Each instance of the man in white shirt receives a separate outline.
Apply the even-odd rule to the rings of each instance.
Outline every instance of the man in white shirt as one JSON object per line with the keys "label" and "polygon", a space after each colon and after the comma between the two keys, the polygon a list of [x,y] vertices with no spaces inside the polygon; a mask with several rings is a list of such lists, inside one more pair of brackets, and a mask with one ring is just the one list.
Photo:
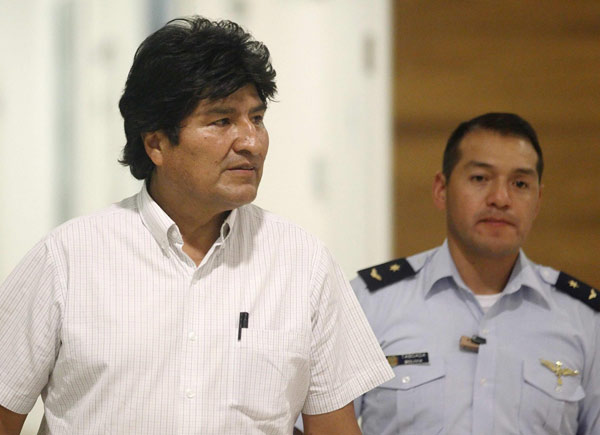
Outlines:
{"label": "man in white shirt", "polygon": [[39,394],[44,398],[45,414],[40,432],[56,434],[164,434],[169,433],[252,434],[291,434],[295,418],[302,412],[306,433],[359,433],[352,406],[353,399],[394,376],[344,276],[320,241],[296,226],[249,203],[256,197],[269,142],[263,119],[267,103],[276,90],[268,49],[234,23],[193,18],[175,20],[148,37],[138,49],[120,103],[127,139],[122,161],[137,179],[146,180],[140,193],[93,215],[74,219],[55,229],[29,252],[0,288],[0,433],[17,433]]}

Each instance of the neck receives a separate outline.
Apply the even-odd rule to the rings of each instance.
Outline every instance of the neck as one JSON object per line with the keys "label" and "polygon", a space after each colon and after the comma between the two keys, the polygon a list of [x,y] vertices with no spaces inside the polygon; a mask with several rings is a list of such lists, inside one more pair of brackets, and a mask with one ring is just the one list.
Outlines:
{"label": "neck", "polygon": [[499,256],[483,255],[485,254],[467,252],[449,238],[448,243],[451,256],[462,279],[472,292],[476,294],[494,294],[502,292],[507,283],[519,253],[509,255]]}
{"label": "neck", "polygon": [[219,236],[221,227],[230,211],[209,210],[201,207],[196,207],[188,202],[183,200],[173,200],[169,195],[165,195],[159,188],[160,184],[156,184],[151,181],[148,187],[149,193],[156,202],[171,219],[176,223],[182,236],[183,242],[183,250],[198,266]]}

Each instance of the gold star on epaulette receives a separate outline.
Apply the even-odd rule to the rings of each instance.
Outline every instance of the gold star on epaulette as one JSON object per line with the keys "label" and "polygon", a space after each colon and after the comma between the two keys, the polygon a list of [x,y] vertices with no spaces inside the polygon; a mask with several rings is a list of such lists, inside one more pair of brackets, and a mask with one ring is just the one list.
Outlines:
{"label": "gold star on epaulette", "polygon": [[396,272],[401,269],[401,266],[399,264],[395,263],[391,265],[389,269],[393,272]]}
{"label": "gold star on epaulette", "polygon": [[578,288],[579,286],[579,284],[574,280],[570,280],[568,284],[569,284],[570,287],[574,288]]}
{"label": "gold star on epaulette", "polygon": [[590,293],[588,297],[588,300],[591,300],[596,298],[597,297],[597,293],[595,289],[592,288],[590,291]]}

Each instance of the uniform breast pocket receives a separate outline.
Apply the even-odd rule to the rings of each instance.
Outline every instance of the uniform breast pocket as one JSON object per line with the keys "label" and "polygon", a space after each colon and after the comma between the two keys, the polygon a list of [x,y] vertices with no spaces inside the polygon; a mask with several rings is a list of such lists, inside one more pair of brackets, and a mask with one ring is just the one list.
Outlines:
{"label": "uniform breast pocket", "polygon": [[399,433],[404,434],[427,435],[441,433],[443,426],[444,402],[443,404],[445,376],[445,367],[443,359],[430,358],[430,363],[421,365],[401,365],[394,367],[395,377],[381,387],[390,391],[395,398],[396,407],[395,411],[398,424]]}
{"label": "uniform breast pocket", "polygon": [[282,418],[287,418],[289,412],[299,412],[303,404],[309,385],[309,369],[308,358],[310,345],[306,334],[287,331],[244,329],[240,340],[235,343],[233,357],[231,361],[233,373],[229,385],[230,403],[233,408],[257,421],[275,421]]}
{"label": "uniform breast pocket", "polygon": [[[550,434],[575,433],[577,426],[578,402],[586,396],[581,385],[580,374],[569,376],[561,376],[562,385],[558,385],[558,376],[548,367],[542,365],[540,361],[524,361],[523,366],[523,379],[519,414],[520,434]],[[564,363],[563,367],[569,367],[569,363]]]}

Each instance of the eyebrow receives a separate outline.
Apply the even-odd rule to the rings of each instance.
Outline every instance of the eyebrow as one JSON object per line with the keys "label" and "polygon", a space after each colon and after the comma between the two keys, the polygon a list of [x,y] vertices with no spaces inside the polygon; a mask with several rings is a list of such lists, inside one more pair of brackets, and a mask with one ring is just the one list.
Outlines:
{"label": "eyebrow", "polygon": [[[465,166],[467,167],[472,167],[491,170],[495,167],[488,163],[483,162],[474,160],[468,162]],[[537,170],[530,168],[516,168],[511,172],[524,175],[533,176],[537,176]]]}
{"label": "eyebrow", "polygon": [[527,168],[516,168],[514,172],[521,174],[530,176],[535,177],[537,177],[537,172],[535,169]]}
{"label": "eyebrow", "polygon": [[[209,108],[205,110],[201,110],[198,115],[229,115],[237,111],[232,107],[215,105],[215,106]],[[250,109],[249,113],[255,113],[259,112],[266,111],[267,107],[265,103],[262,103]]]}

